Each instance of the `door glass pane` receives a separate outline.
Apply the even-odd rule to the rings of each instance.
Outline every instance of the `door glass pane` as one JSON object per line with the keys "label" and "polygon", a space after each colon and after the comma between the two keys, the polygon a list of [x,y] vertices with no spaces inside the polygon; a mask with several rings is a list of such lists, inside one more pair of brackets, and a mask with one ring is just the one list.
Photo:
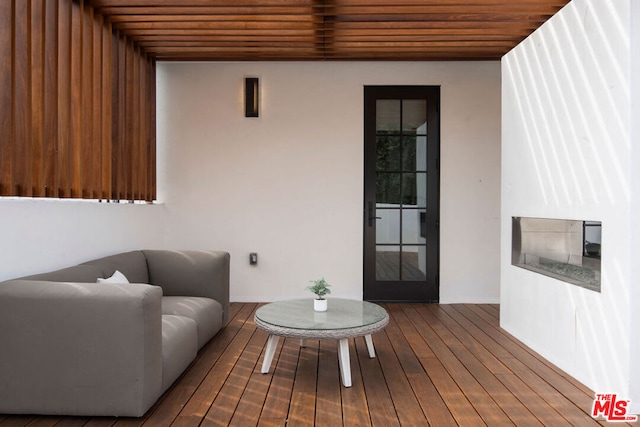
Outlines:
{"label": "door glass pane", "polygon": [[403,206],[416,207],[426,207],[426,173],[421,172],[417,173],[404,173],[402,177],[402,202]]}
{"label": "door glass pane", "polygon": [[375,223],[376,227],[376,244],[400,244],[400,209],[380,209],[378,204],[377,206]]}
{"label": "door glass pane", "polygon": [[416,171],[426,171],[426,136],[415,136],[413,137],[403,137],[403,171],[409,172]]}
{"label": "door glass pane", "polygon": [[391,132],[398,133],[401,128],[401,105],[400,100],[376,100],[376,133],[386,133]]}
{"label": "door glass pane", "polygon": [[379,203],[400,205],[401,187],[401,173],[383,173],[377,173],[376,186],[376,201]]}
{"label": "door glass pane", "polygon": [[408,246],[404,245],[402,249],[402,280],[407,281],[421,281],[426,280],[426,263],[425,246]]}
{"label": "door glass pane", "polygon": [[380,135],[376,137],[376,171],[399,171],[401,167],[400,164],[400,149],[401,137],[397,135],[396,136],[386,135]]}
{"label": "door glass pane", "polygon": [[385,281],[389,281],[400,280],[400,246],[376,246],[376,280]]}
{"label": "door glass pane", "polygon": [[402,100],[402,127],[403,133],[413,133],[425,135],[426,133],[427,111],[427,101],[423,99],[421,100]]}
{"label": "door glass pane", "polygon": [[424,244],[426,241],[425,236],[425,211],[418,209],[402,209],[402,243],[407,244]]}

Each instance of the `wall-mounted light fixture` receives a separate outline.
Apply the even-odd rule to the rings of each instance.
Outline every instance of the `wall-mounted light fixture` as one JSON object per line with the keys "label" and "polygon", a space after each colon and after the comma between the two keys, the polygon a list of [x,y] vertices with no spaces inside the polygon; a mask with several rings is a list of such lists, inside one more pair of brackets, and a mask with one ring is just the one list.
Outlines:
{"label": "wall-mounted light fixture", "polygon": [[259,78],[255,77],[245,77],[245,117],[259,117]]}

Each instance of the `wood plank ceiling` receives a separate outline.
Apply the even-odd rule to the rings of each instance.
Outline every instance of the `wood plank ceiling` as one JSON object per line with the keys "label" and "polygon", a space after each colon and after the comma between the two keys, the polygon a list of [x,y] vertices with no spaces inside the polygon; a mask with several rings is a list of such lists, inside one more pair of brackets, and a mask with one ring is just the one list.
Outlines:
{"label": "wood plank ceiling", "polygon": [[222,61],[299,60],[497,60],[567,4],[568,0],[276,0],[85,0],[116,27],[158,60],[213,60]]}

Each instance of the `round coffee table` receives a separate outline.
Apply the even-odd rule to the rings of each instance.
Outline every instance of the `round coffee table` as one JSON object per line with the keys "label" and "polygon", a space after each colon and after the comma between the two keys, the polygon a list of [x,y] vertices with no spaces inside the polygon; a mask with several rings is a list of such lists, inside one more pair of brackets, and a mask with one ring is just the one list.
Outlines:
{"label": "round coffee table", "polygon": [[303,346],[306,339],[339,339],[339,363],[342,382],[345,387],[351,387],[351,378],[348,339],[364,335],[370,357],[374,359],[375,355],[371,334],[381,330],[388,324],[389,316],[385,309],[373,303],[362,301],[334,298],[330,298],[328,302],[328,310],[324,312],[316,312],[313,308],[313,299],[302,299],[277,302],[266,304],[257,310],[254,319],[256,327],[269,333],[261,373],[268,373],[280,337],[300,338]]}

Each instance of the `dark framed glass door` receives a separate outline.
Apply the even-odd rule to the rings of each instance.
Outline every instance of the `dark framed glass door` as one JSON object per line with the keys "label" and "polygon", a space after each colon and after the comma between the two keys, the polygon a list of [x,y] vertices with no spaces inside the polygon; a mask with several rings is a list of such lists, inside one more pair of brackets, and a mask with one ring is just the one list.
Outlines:
{"label": "dark framed glass door", "polygon": [[364,299],[376,301],[406,301],[437,302],[439,298],[439,161],[440,141],[439,118],[440,88],[433,86],[366,86],[364,90],[365,135],[364,218]]}

